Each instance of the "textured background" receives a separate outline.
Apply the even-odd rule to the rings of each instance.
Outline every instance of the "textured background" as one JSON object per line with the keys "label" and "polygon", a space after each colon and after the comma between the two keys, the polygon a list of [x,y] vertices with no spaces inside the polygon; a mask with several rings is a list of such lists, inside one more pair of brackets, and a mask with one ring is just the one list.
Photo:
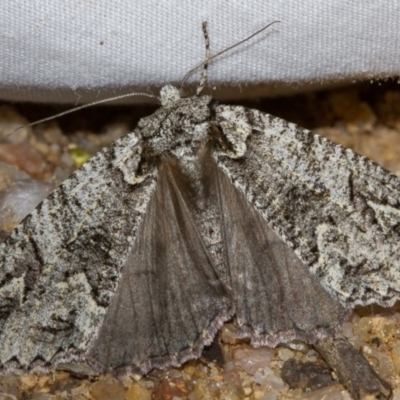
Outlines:
{"label": "textured background", "polygon": [[238,86],[235,96],[245,95],[248,84],[262,83],[261,94],[279,94],[361,80],[399,75],[400,69],[400,3],[396,0],[337,0],[329,2],[322,0],[304,0],[300,2],[281,0],[248,0],[244,1],[204,0],[200,2],[145,0],[92,0],[0,0],[0,99],[42,102],[84,102],[138,90],[154,91],[165,83],[178,83],[189,69],[204,60],[204,46],[201,27],[202,20],[208,20],[212,49],[214,53],[240,40],[274,20],[282,21],[251,41],[218,59],[210,69],[210,84],[229,84]]}

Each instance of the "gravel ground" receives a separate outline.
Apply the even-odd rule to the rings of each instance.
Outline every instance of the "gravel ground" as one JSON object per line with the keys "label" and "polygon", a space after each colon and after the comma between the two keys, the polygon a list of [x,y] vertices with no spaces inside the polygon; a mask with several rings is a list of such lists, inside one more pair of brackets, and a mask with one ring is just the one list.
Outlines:
{"label": "gravel ground", "polygon": [[[231,399],[265,400],[286,399],[327,399],[331,400],[350,399],[348,392],[340,385],[335,375],[311,346],[300,343],[293,343],[273,349],[265,348],[253,348],[245,341],[236,339],[234,324],[226,324],[220,331],[215,345],[199,360],[188,362],[179,369],[173,368],[161,371],[155,371],[144,377],[132,376],[117,380],[110,375],[91,377],[59,371],[46,375],[15,376],[11,375],[0,376],[0,399],[33,399],[37,400],[64,399],[128,400]],[[0,104],[0,136],[4,139],[0,144],[0,228],[3,237],[45,196],[75,169],[110,141],[132,130],[140,117],[151,113],[153,106],[129,108],[115,107],[89,109],[31,128],[25,128],[6,137],[16,126],[59,112],[55,107],[30,105]],[[369,84],[325,92],[247,103],[249,107],[261,109],[299,124],[371,158],[400,177],[400,90],[395,83]],[[361,351],[382,377],[391,383],[394,389],[394,399],[400,400],[400,305],[388,309],[379,307],[357,308],[343,327],[343,334]]]}

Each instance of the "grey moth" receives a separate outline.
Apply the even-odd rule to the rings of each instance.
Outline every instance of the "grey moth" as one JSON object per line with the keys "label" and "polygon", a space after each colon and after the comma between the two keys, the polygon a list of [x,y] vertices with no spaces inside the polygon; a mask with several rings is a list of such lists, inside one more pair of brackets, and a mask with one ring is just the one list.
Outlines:
{"label": "grey moth", "polygon": [[354,306],[373,304],[391,306],[400,296],[400,180],[370,160],[298,126],[256,110],[220,104],[207,95],[182,98],[174,86],[164,86],[160,96],[162,107],[150,116],[142,119],[133,132],[113,142],[75,172],[41,203],[11,234],[0,246],[0,364],[5,371],[47,371],[58,365],[76,361],[86,363],[99,372],[147,374],[153,368],[176,366],[199,356],[225,321],[234,320],[241,338],[249,338],[252,344],[273,346],[296,339],[311,343],[335,336]]}

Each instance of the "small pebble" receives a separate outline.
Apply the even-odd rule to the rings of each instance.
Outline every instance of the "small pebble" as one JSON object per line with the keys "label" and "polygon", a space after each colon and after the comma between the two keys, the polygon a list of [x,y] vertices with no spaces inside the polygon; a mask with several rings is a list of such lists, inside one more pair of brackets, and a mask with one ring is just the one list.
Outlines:
{"label": "small pebble", "polygon": [[34,393],[31,398],[31,400],[59,400],[60,398],[60,396],[50,394],[42,393]]}
{"label": "small pebble", "polygon": [[46,164],[43,159],[43,156],[33,147],[26,143],[0,143],[0,161],[10,164],[27,173],[33,178],[41,178],[45,177],[46,169]]}
{"label": "small pebble", "polygon": [[253,393],[253,398],[256,400],[260,400],[264,398],[265,394],[266,393],[262,390],[255,390]]}
{"label": "small pebble", "polygon": [[280,348],[278,352],[279,359],[283,361],[286,361],[294,357],[294,352],[286,348]]}
{"label": "small pebble", "polygon": [[376,348],[371,346],[363,346],[362,351],[363,353],[374,367],[378,373],[386,380],[391,381],[395,375],[392,361],[390,357],[386,354],[380,351]]}
{"label": "small pebble", "polygon": [[92,400],[111,400],[109,399],[118,400],[125,400],[125,396],[126,392],[121,382],[109,375],[101,377],[98,381],[93,384],[90,391],[92,396]]}
{"label": "small pebble", "polygon": [[291,349],[302,353],[306,353],[308,352],[310,348],[307,344],[300,342],[292,342],[287,344],[287,346]]}
{"label": "small pebble", "polygon": [[155,385],[155,383],[154,382],[149,380],[145,380],[143,383],[144,387],[146,387],[148,389],[153,389]]}
{"label": "small pebble", "polygon": [[126,396],[126,400],[151,400],[151,391],[150,391],[144,387],[138,384],[132,385],[134,386],[129,387]]}
{"label": "small pebble", "polygon": [[343,390],[341,391],[342,399],[343,400],[353,400],[352,396],[350,394],[347,390]]}
{"label": "small pebble", "polygon": [[269,384],[272,389],[278,391],[282,389],[285,385],[284,381],[281,378],[274,375],[269,375]]}
{"label": "small pebble", "polygon": [[271,377],[275,376],[273,370],[268,367],[265,367],[263,370],[255,372],[253,376],[255,383],[256,383],[261,386],[265,386],[269,385],[270,381],[271,381]]}
{"label": "small pebble", "polygon": [[237,328],[232,324],[224,324],[220,331],[219,335],[222,342],[223,343],[232,345],[237,344],[238,340]]}
{"label": "small pebble", "polygon": [[37,375],[27,375],[25,376],[21,376],[20,379],[20,387],[22,391],[28,391],[33,389],[38,383],[39,378],[38,377]]}
{"label": "small pebble", "polygon": [[168,370],[168,376],[172,379],[176,379],[181,377],[182,373],[181,371],[177,369],[172,368]]}
{"label": "small pebble", "polygon": [[394,388],[392,400],[400,400],[400,388],[396,388],[395,390]]}
{"label": "small pebble", "polygon": [[304,361],[308,361],[314,363],[320,358],[320,356],[318,352],[312,349],[310,349],[310,351],[305,355],[304,360]]}
{"label": "small pebble", "polygon": [[400,374],[400,343],[397,343],[393,348],[391,354],[394,372],[398,377]]}
{"label": "small pebble", "polygon": [[296,400],[343,400],[342,394],[343,388],[341,385],[331,385],[333,386],[326,387],[316,390],[310,391],[312,392],[303,393],[299,396],[294,398]]}
{"label": "small pebble", "polygon": [[40,181],[32,179],[23,179],[11,183],[7,188],[0,192],[0,228],[2,231],[9,232],[27,215],[51,192],[54,187],[53,185]]}
{"label": "small pebble", "polygon": [[263,396],[261,400],[277,400],[278,398],[278,393],[273,391],[270,392],[264,396]]}
{"label": "small pebble", "polygon": [[243,389],[245,396],[250,396],[253,391],[252,388],[248,387],[244,387]]}
{"label": "small pebble", "polygon": [[0,393],[4,394],[12,395],[18,398],[19,396],[21,381],[22,377],[17,376],[13,375],[3,375],[5,376],[0,376]]}
{"label": "small pebble", "polygon": [[350,338],[353,337],[353,324],[349,322],[345,322],[343,325],[342,329],[342,333],[346,338]]}
{"label": "small pebble", "polygon": [[0,161],[0,191],[5,189],[6,188],[12,183],[15,181],[25,179],[29,179],[30,177],[27,173],[22,171],[15,167],[9,164]]}
{"label": "small pebble", "polygon": [[281,378],[293,389],[308,389],[312,390],[331,385],[334,383],[331,373],[331,369],[326,365],[321,365],[316,363],[304,362],[294,359],[288,359],[285,363],[281,371]]}
{"label": "small pebble", "polygon": [[172,400],[173,396],[181,397],[186,398],[189,392],[185,382],[183,379],[177,378],[179,379],[163,379],[158,382],[155,387],[153,391],[151,396],[152,400]]}
{"label": "small pebble", "polygon": [[[24,126],[30,122],[26,118],[22,117],[14,108],[3,104],[0,108],[0,137],[14,143],[26,143],[29,137],[32,133],[32,128],[28,126]],[[16,132],[17,127],[22,129],[18,129]]]}
{"label": "small pebble", "polygon": [[0,393],[0,400],[18,400],[17,397],[13,396],[14,395],[4,393]]}
{"label": "small pebble", "polygon": [[254,348],[246,345],[235,348],[233,351],[233,357],[235,364],[251,375],[255,373],[259,369],[269,365],[274,355],[274,350],[266,347]]}

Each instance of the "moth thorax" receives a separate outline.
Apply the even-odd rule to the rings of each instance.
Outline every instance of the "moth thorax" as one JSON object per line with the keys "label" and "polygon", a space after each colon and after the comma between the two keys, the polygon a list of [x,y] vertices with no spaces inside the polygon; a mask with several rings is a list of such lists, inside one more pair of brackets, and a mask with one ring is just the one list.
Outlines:
{"label": "moth thorax", "polygon": [[199,158],[198,155],[192,155],[194,156],[183,157],[179,159],[178,165],[181,171],[189,180],[200,179],[203,173],[203,171],[201,163]]}

